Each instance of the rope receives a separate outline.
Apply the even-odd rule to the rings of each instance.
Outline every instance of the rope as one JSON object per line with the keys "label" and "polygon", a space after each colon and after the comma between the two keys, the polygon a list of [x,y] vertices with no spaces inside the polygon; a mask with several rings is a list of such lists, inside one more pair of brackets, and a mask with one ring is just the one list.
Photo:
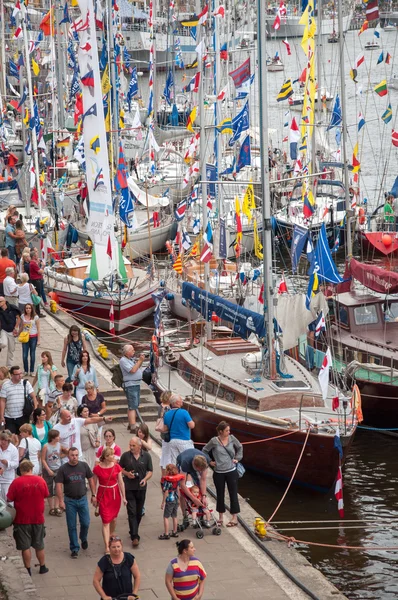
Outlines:
{"label": "rope", "polygon": [[377,431],[384,431],[389,432],[398,431],[398,428],[379,428],[368,426],[362,426],[358,425],[357,428],[359,429]]}
{"label": "rope", "polygon": [[329,548],[333,549],[352,550],[366,551],[371,550],[383,550],[398,551],[398,546],[351,546],[331,544],[324,544],[322,543],[305,541],[296,539],[296,538],[279,534],[275,531],[270,531],[266,533],[271,537],[273,536],[277,539],[287,541],[289,544],[296,543],[313,546]]}
{"label": "rope", "polygon": [[270,518],[269,517],[268,522],[269,524],[279,509],[285,498],[288,492],[293,481],[301,461],[308,439],[311,430],[310,427],[307,431],[307,433],[306,438],[304,443],[297,463],[291,478],[287,487],[281,499]]}

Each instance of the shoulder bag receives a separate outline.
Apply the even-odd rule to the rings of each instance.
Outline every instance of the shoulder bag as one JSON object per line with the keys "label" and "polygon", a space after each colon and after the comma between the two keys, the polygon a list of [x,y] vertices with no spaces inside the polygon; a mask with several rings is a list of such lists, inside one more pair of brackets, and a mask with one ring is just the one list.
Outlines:
{"label": "shoulder bag", "polygon": [[20,333],[18,337],[18,341],[22,343],[28,343],[29,341],[30,335],[30,331],[33,324],[33,322],[29,322],[31,323],[28,323],[26,329]]}
{"label": "shoulder bag", "polygon": [[[245,469],[243,465],[239,462],[237,462],[236,465],[236,470],[239,478],[242,478],[245,473]],[[232,460],[235,458],[235,454],[234,456],[231,456],[231,454],[227,448],[222,443],[218,437],[219,444],[220,444],[231,458]]]}
{"label": "shoulder bag", "polygon": [[[23,460],[28,460],[30,459],[30,455],[28,442],[27,438],[25,438],[26,444],[26,449],[24,454],[22,458],[20,459],[19,464],[20,465]],[[19,476],[21,476],[20,466],[18,466],[16,470],[16,474]]]}
{"label": "shoulder bag", "polygon": [[24,397],[23,416],[26,417],[30,418],[31,415],[34,409],[34,404],[30,394],[27,393],[26,388],[27,383],[28,379],[23,379]]}
{"label": "shoulder bag", "polygon": [[165,432],[161,433],[161,437],[163,441],[167,443],[170,442],[171,438],[170,436],[171,432],[172,425],[177,412],[178,412],[179,408],[177,408],[171,419],[170,425],[167,432]]}
{"label": "shoulder bag", "polygon": [[36,306],[38,306],[41,302],[41,297],[36,294],[36,290],[32,284],[30,288],[32,303]]}

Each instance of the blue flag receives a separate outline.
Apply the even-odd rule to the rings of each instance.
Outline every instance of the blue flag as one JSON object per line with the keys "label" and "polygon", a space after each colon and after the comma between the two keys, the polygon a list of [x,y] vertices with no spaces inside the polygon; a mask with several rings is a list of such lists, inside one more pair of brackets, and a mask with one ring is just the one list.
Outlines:
{"label": "blue flag", "polygon": [[70,97],[69,101],[71,101],[74,96],[80,91],[80,86],[78,74],[78,69],[76,64],[75,63],[75,67],[72,80],[70,92]]}
{"label": "blue flag", "polygon": [[131,102],[134,97],[134,96],[138,94],[138,84],[137,71],[137,67],[134,67],[132,71],[131,78],[127,95],[128,106],[129,108],[129,113],[131,110]]}
{"label": "blue flag", "polygon": [[377,63],[377,65],[384,62],[384,52],[382,51],[378,58]]}
{"label": "blue flag", "polygon": [[131,59],[128,51],[126,46],[124,46],[123,51],[123,56],[124,64],[126,68],[129,68]]}
{"label": "blue flag", "polygon": [[337,284],[342,283],[343,279],[341,278],[333,261],[327,238],[325,223],[323,223],[320,230],[316,247],[314,252],[313,265],[313,270],[317,272],[319,279],[330,283]]}
{"label": "blue flag", "polygon": [[342,122],[342,116],[340,100],[339,96],[337,93],[332,113],[332,115],[330,123],[327,129],[327,131],[341,124]]}
{"label": "blue flag", "polygon": [[251,164],[251,155],[250,136],[248,135],[242,143],[236,166],[236,172],[239,173],[240,169]]}
{"label": "blue flag", "polygon": [[165,84],[164,93],[165,98],[168,105],[171,106],[172,103],[171,98],[171,92],[174,84],[172,70],[173,69],[169,68]]}
{"label": "blue flag", "polygon": [[99,61],[99,65],[101,70],[103,71],[108,63],[108,55],[106,41],[104,37],[103,36],[102,48]]}
{"label": "blue flag", "polygon": [[63,17],[59,24],[60,25],[63,23],[69,23],[70,21],[68,10],[68,4],[67,0],[65,2],[64,8]]}
{"label": "blue flag", "polygon": [[397,176],[390,192],[391,195],[395,198],[397,198],[398,196],[398,176]]}
{"label": "blue flag", "polygon": [[24,86],[24,88],[22,96],[20,99],[19,103],[17,108],[19,109],[24,103],[27,97],[28,91],[26,86]]}
{"label": "blue flag", "polygon": [[[206,174],[207,180],[212,182],[217,180],[217,169],[216,165],[210,164],[206,164]],[[216,185],[213,183],[208,183],[207,186],[207,193],[209,197],[214,198],[216,197]]]}
{"label": "blue flag", "polygon": [[129,213],[134,212],[134,207],[132,199],[133,195],[131,191],[127,187],[121,190],[121,196],[119,204],[119,216],[121,220],[128,228],[132,227],[128,217]]}
{"label": "blue flag", "polygon": [[9,62],[9,71],[10,75],[16,77],[19,81],[19,70],[17,65],[10,59]]}
{"label": "blue flag", "polygon": [[229,141],[229,145],[231,148],[239,138],[241,134],[245,131],[249,129],[249,107],[247,101],[245,105],[239,114],[232,120],[232,124],[233,136]]}
{"label": "blue flag", "polygon": [[336,434],[334,437],[334,447],[338,452],[340,456],[340,458],[343,458],[343,451],[340,437],[338,429],[336,430]]}
{"label": "blue flag", "polygon": [[297,266],[301,255],[305,247],[306,243],[308,239],[308,229],[304,227],[300,226],[296,224],[294,227],[293,238],[291,249],[291,255],[292,267],[293,273],[297,272]]}

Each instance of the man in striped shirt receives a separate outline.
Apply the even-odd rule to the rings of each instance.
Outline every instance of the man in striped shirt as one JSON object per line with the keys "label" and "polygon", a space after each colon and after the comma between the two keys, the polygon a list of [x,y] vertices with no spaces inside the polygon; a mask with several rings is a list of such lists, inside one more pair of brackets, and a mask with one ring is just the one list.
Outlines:
{"label": "man in striped shirt", "polygon": [[[25,399],[25,388],[22,379],[22,369],[18,366],[13,366],[10,370],[11,379],[5,382],[1,388],[0,397],[0,422],[3,423],[5,419],[5,428],[14,433],[19,433],[20,426],[29,422],[29,417],[23,415],[23,411]],[[35,408],[37,407],[37,399],[31,384],[26,379],[26,394],[30,394]]]}

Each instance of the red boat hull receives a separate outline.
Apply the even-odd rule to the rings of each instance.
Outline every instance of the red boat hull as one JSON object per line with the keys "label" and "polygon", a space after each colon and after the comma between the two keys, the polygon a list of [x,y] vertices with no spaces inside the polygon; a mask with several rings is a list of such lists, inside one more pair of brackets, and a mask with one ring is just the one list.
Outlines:
{"label": "red boat hull", "polygon": [[[364,250],[370,254],[368,255],[375,254],[387,256],[398,254],[398,239],[395,232],[365,232],[359,231],[359,240]],[[391,244],[385,244],[383,240],[383,236],[388,236],[391,240]],[[390,240],[386,238],[388,242]]]}
{"label": "red boat hull", "polygon": [[[257,442],[244,444],[244,456],[242,462],[249,469],[283,480],[290,481],[291,477],[298,462],[306,436],[306,432],[296,432],[291,435],[269,441],[267,439],[283,435],[283,429],[267,424],[258,424],[231,416],[226,416],[194,404],[185,403],[185,407],[190,413],[195,423],[195,427],[192,432],[192,436],[195,443],[207,443],[216,433],[216,427],[221,420],[226,419],[230,425],[232,433],[242,442]],[[339,455],[334,445],[334,437],[311,433],[293,483],[302,486],[321,492],[328,492],[334,484],[339,464]],[[343,449],[345,457],[353,438],[353,434],[347,440]]]}

